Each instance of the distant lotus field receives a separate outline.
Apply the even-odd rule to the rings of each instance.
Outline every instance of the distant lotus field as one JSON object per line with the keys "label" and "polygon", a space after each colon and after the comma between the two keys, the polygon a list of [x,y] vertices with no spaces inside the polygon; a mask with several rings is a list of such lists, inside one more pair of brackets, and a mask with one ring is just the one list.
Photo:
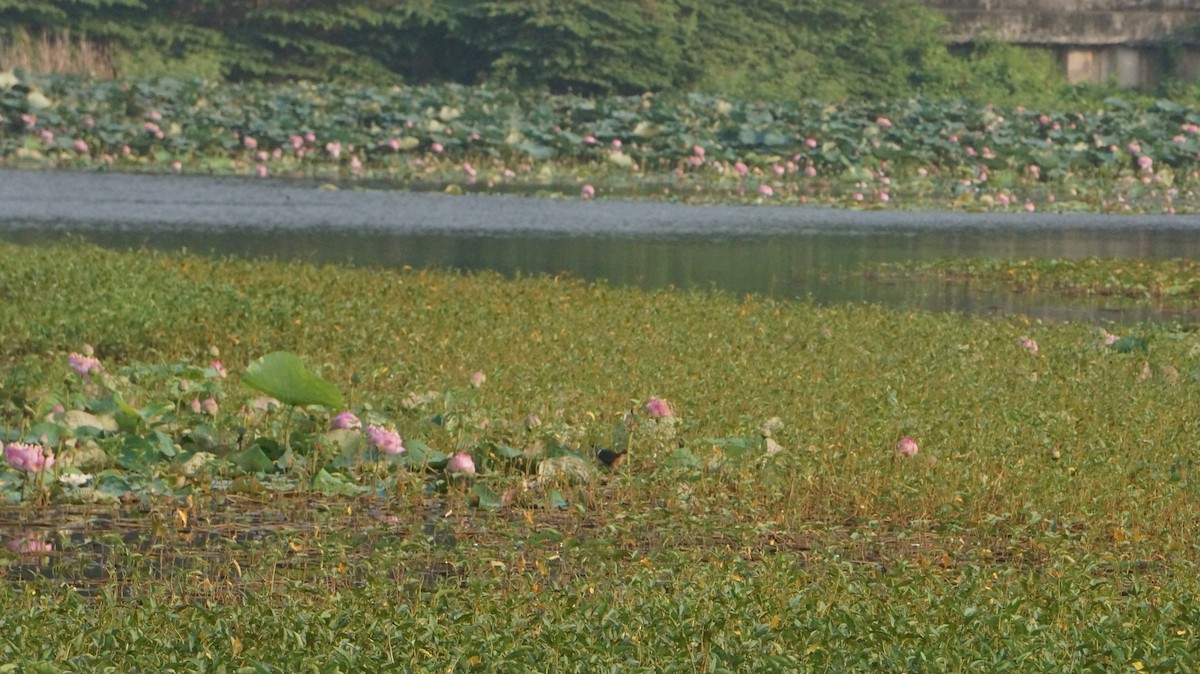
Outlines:
{"label": "distant lotus field", "polygon": [[1166,100],[1138,106],[1110,97],[1102,110],[1038,110],[951,100],[908,99],[887,102],[782,104],[725,100],[712,96],[672,94],[595,98],[567,95],[528,95],[494,88],[451,85],[384,88],[327,84],[215,84],[198,80],[92,81],[63,76],[30,76],[0,74],[0,162],[8,166],[316,178],[437,189],[495,191],[542,188],[583,198],[642,196],[697,202],[821,203],[866,208],[947,208],[1008,211],[1196,212],[1200,113]]}

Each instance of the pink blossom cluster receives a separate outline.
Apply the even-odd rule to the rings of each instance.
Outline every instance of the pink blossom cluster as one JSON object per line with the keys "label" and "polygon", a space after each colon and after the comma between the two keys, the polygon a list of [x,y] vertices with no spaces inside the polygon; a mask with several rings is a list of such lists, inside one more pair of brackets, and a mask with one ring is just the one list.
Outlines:
{"label": "pink blossom cluster", "polygon": [[372,425],[367,427],[366,432],[368,439],[368,444],[372,447],[385,454],[394,455],[402,453],[406,451],[402,444],[402,438],[397,432],[381,427]]}
{"label": "pink blossom cluster", "polygon": [[53,466],[55,462],[55,455],[40,445],[18,442],[6,444],[4,450],[5,459],[13,467],[27,473],[38,473]]}
{"label": "pink blossom cluster", "polygon": [[90,355],[86,355],[75,352],[71,352],[68,357],[68,364],[71,369],[85,379],[89,378],[90,374],[94,372],[98,372],[103,370],[101,363],[98,359]]}

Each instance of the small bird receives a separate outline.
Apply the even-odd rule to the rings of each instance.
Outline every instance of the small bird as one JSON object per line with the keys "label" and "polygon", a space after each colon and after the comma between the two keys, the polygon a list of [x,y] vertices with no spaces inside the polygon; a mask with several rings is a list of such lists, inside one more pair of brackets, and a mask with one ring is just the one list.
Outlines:
{"label": "small bird", "polygon": [[618,452],[611,449],[603,448],[598,453],[598,458],[604,465],[613,470],[617,470],[624,461],[627,455],[625,451]]}

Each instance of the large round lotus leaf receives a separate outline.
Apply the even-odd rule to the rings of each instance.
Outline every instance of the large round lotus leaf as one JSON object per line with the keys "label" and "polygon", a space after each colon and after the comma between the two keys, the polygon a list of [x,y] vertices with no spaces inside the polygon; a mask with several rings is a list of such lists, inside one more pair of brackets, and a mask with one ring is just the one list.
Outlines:
{"label": "large round lotus leaf", "polygon": [[297,355],[282,351],[269,354],[250,363],[242,380],[243,384],[287,404],[296,406],[321,405],[330,408],[339,408],[343,406],[343,398],[337,388],[331,383],[310,372]]}
{"label": "large round lotus leaf", "polygon": [[118,430],[118,425],[113,417],[105,415],[103,416],[97,416],[81,410],[69,410],[64,413],[62,420],[63,425],[69,432],[74,432],[81,427],[92,427],[106,431],[114,432]]}
{"label": "large round lotus leaf", "polygon": [[577,456],[560,456],[543,460],[538,465],[538,483],[542,485],[553,484],[562,484],[573,485],[589,483],[591,476],[591,467],[585,460]]}

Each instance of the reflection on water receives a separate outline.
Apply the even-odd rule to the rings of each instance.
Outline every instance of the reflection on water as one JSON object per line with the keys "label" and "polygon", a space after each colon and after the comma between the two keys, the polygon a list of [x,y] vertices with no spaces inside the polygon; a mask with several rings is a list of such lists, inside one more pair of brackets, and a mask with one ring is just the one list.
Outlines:
{"label": "reflection on water", "polygon": [[[911,308],[976,313],[1023,313],[1031,316],[1095,320],[1195,320],[1194,312],[1169,314],[1153,307],[1129,309],[1128,305],[1066,304],[1058,298],[1035,295],[987,294],[960,282],[877,282],[852,271],[874,263],[916,261],[948,258],[1105,257],[1161,259],[1200,255],[1200,231],[1166,229],[1038,230],[1006,231],[996,229],[930,230],[820,230],[784,236],[710,237],[589,237],[512,235],[508,236],[393,234],[381,231],[357,232],[346,230],[265,231],[253,229],[145,232],[89,229],[80,233],[85,239],[114,248],[152,247],[209,253],[391,268],[405,266],[498,271],[507,274],[566,274],[585,279],[650,288],[718,289],[738,294],[755,293],[784,298],[810,298],[819,303],[871,302]],[[4,232],[3,237],[16,242],[41,242],[65,236],[62,232],[29,229]]]}

